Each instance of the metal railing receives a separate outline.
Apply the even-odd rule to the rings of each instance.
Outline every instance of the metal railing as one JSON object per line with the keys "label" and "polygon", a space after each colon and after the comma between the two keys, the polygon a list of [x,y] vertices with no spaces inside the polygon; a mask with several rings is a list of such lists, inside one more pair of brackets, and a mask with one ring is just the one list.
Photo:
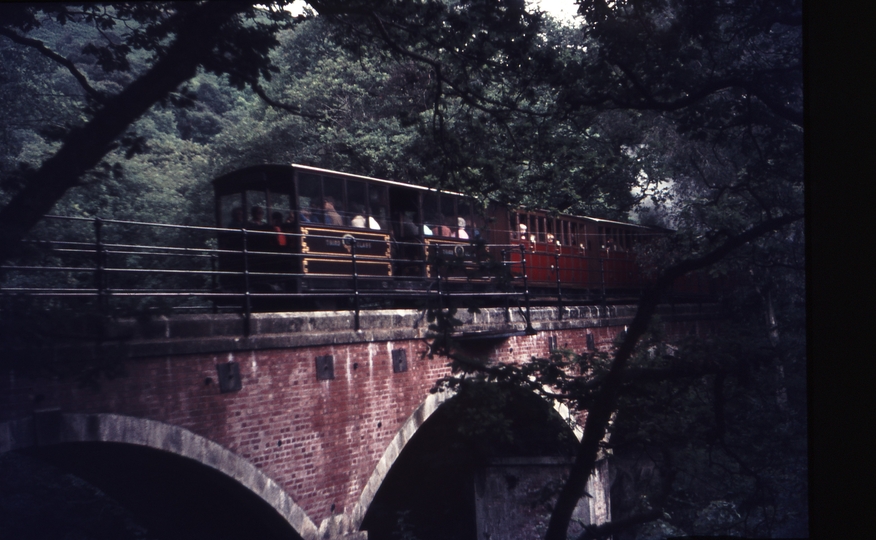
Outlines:
{"label": "metal railing", "polygon": [[[522,244],[466,244],[474,247],[461,257],[442,257],[438,248],[429,251],[419,242],[393,242],[390,259],[358,254],[355,235],[347,235],[348,254],[305,254],[290,248],[301,244],[302,235],[288,232],[178,225],[108,219],[46,216],[43,226],[25,243],[21,257],[0,266],[0,291],[5,299],[18,298],[56,302],[93,302],[98,311],[108,314],[160,309],[175,311],[239,311],[248,316],[254,311],[267,311],[349,307],[354,311],[357,330],[360,309],[406,301],[445,303],[455,297],[491,302],[514,303],[525,312],[527,327],[531,329],[530,312],[533,301],[557,306],[559,318],[568,302],[606,302],[609,292],[629,297],[638,293],[644,283],[634,261],[616,261],[604,258],[531,251]],[[303,259],[352,263],[351,274],[304,272]],[[362,265],[377,261],[390,263],[393,276],[362,275]],[[221,248],[220,235],[240,236],[239,249]],[[286,248],[270,244],[280,236],[286,238]],[[435,269],[428,276],[425,268]]]}

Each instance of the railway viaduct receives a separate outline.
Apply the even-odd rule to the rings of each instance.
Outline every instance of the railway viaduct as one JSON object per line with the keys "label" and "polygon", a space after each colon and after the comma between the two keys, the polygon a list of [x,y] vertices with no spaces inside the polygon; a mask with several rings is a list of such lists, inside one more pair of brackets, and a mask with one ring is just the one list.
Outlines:
{"label": "railway viaduct", "polygon": [[[354,330],[351,312],[253,313],[247,333],[242,316],[230,314],[179,315],[148,320],[112,320],[100,341],[36,346],[30,355],[86,354],[123,363],[126,374],[90,387],[55,378],[27,378],[14,371],[3,373],[0,382],[0,453],[32,449],[121,447],[144,448],[206,467],[255,496],[303,539],[368,538],[362,524],[373,500],[409,441],[450,396],[429,392],[437,378],[450,374],[447,359],[425,356],[428,331],[424,313],[412,309],[362,312],[359,331]],[[488,308],[476,314],[462,313],[458,338],[492,359],[516,362],[547,355],[553,346],[580,352],[609,346],[635,313],[634,305],[566,307],[560,319],[555,308],[532,308],[529,334],[521,311]],[[716,306],[683,304],[662,307],[661,320],[675,333],[704,332],[716,318]]]}

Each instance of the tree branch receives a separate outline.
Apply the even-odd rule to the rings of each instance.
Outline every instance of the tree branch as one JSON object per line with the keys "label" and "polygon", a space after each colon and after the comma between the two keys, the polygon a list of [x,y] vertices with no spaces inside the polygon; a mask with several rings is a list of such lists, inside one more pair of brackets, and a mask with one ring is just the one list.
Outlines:
{"label": "tree branch", "polygon": [[671,287],[675,280],[690,272],[707,267],[717,262],[737,248],[762,236],[801,219],[803,215],[792,214],[765,221],[726,241],[722,245],[699,257],[681,262],[667,269],[641,297],[635,317],[629,326],[601,388],[595,396],[586,418],[583,438],[568,478],[559,496],[545,536],[545,540],[565,540],[572,513],[583,492],[587,480],[595,464],[600,444],[604,437],[621,388],[626,379],[625,370],[639,340],[644,335],[657,308],[663,293]]}
{"label": "tree branch", "polygon": [[78,70],[73,62],[48,48],[42,41],[22,36],[13,31],[6,28],[0,27],[0,35],[5,36],[14,42],[34,49],[44,56],[65,67],[70,72],[87,94],[97,102],[102,103],[106,96],[92,87],[83,73]]}
{"label": "tree branch", "polygon": [[150,70],[129,85],[120,93],[107,99],[90,121],[83,126],[73,129],[63,138],[61,148],[34,173],[28,176],[27,183],[0,212],[0,229],[5,232],[0,239],[0,262],[5,262],[18,248],[23,237],[85,173],[97,165],[111,149],[112,142],[153,105],[163,99],[181,84],[195,75],[198,67],[208,56],[223,35],[222,27],[250,5],[236,2],[208,2],[199,5],[188,12],[177,27],[177,36],[164,55]]}
{"label": "tree branch", "polygon": [[303,112],[300,106],[287,104],[279,102],[268,96],[263,87],[257,82],[257,81],[253,81],[250,85],[254,92],[264,101],[269,105],[275,108],[283,110],[297,116],[321,121],[322,117],[312,114]]}

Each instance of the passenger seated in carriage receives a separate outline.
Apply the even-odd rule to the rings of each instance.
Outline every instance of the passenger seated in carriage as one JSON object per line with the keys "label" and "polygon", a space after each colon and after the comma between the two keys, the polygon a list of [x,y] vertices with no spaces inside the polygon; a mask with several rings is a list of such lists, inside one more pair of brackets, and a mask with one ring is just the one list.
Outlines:
{"label": "passenger seated in carriage", "polygon": [[446,220],[443,214],[438,213],[433,215],[429,221],[434,226],[430,227],[424,224],[424,231],[427,236],[452,237],[452,230],[445,224]]}
{"label": "passenger seated in carriage", "polygon": [[469,236],[465,229],[467,224],[465,218],[462,217],[458,217],[457,222],[457,231],[455,237],[462,239],[469,239]]}
{"label": "passenger seated in carriage", "polygon": [[287,239],[285,234],[283,234],[284,230],[284,224],[281,212],[273,212],[271,218],[271,229],[279,234],[275,234],[274,241],[275,247],[285,248],[287,244]]}
{"label": "passenger seated in carriage", "polygon": [[342,218],[335,208],[335,201],[330,197],[326,197],[323,203],[323,209],[324,223],[330,225],[343,226],[344,222]]}
{"label": "passenger seated in carriage", "polygon": [[247,228],[258,229],[265,229],[265,224],[264,219],[265,213],[263,208],[259,206],[253,206],[251,209],[251,219],[247,224]]}
{"label": "passenger seated in carriage", "polygon": [[245,222],[244,218],[245,214],[243,208],[239,207],[234,207],[231,212],[231,219],[228,225],[229,228],[242,228],[245,226]]}
{"label": "passenger seated in carriage", "polygon": [[353,228],[365,228],[367,223],[368,228],[372,230],[380,230],[380,224],[371,216],[365,217],[365,206],[360,204],[351,205],[355,214],[350,223]]}
{"label": "passenger seated in carriage", "polygon": [[365,228],[366,224],[366,220],[364,214],[364,207],[361,205],[351,205],[353,212],[355,215],[351,218],[350,225],[355,228]]}

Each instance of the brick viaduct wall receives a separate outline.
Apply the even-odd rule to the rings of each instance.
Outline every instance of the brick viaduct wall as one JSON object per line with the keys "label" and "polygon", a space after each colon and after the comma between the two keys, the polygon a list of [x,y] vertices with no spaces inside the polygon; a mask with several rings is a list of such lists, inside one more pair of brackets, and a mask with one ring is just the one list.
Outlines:
{"label": "brick viaduct wall", "polygon": [[[101,383],[98,391],[63,381],[22,379],[14,373],[4,373],[0,382],[0,452],[51,442],[98,440],[143,444],[194,458],[232,476],[272,504],[305,539],[354,536],[384,477],[406,442],[446,396],[429,392],[435,380],[449,373],[446,359],[425,357],[426,324],[421,313],[402,310],[362,313],[362,331],[353,332],[350,313],[255,314],[249,336],[243,337],[243,322],[238,315],[184,316],[148,322],[117,321],[106,331],[117,340],[89,346],[90,354],[112,355],[126,361],[128,375]],[[489,352],[492,358],[517,362],[549,354],[549,337],[555,337],[558,347],[579,351],[587,349],[587,332],[599,348],[609,345],[633,315],[633,307],[617,306],[609,308],[584,307],[567,310],[561,322],[551,308],[533,310],[532,323],[538,334],[524,335],[521,314],[495,309],[476,315],[462,314],[464,336],[500,335]],[[677,332],[688,332],[710,318],[696,306],[681,306],[663,314]],[[239,367],[241,389],[230,392],[219,392],[217,365],[233,362]],[[333,356],[334,379],[317,380],[316,357]],[[398,372],[393,370],[392,350],[405,350],[407,370]],[[65,354],[64,348],[34,354]]]}

